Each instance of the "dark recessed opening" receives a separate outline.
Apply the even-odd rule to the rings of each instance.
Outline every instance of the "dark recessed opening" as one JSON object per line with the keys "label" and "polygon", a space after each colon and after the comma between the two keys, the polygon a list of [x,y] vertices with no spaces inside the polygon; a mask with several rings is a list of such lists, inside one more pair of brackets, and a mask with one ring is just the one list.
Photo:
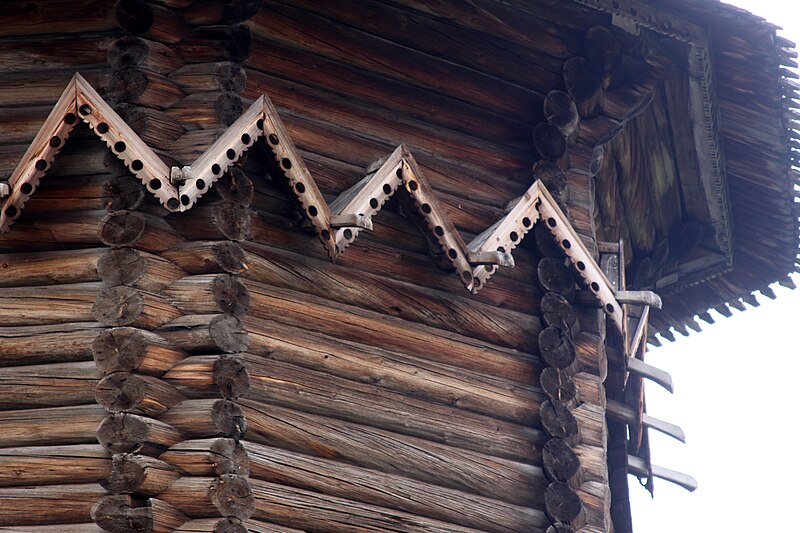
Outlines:
{"label": "dark recessed opening", "polygon": [[33,191],[33,185],[30,183],[25,183],[21,184],[20,190],[23,194],[28,195],[30,195]]}
{"label": "dark recessed opening", "polygon": [[131,169],[135,171],[139,171],[143,169],[143,165],[142,161],[137,159],[137,160],[132,161],[131,165]]}
{"label": "dark recessed opening", "polygon": [[308,207],[307,211],[310,217],[316,217],[318,214],[318,209],[313,205],[312,205]]}
{"label": "dark recessed opening", "polygon": [[291,160],[287,158],[283,158],[281,161],[281,165],[287,170],[292,168],[292,164]]}
{"label": "dark recessed opening", "polygon": [[236,158],[236,154],[237,155],[235,150],[231,148],[230,148],[226,150],[226,156],[229,160],[233,160]]}
{"label": "dark recessed opening", "polygon": [[157,190],[161,188],[162,182],[158,179],[153,179],[149,181],[149,188],[153,190]]}
{"label": "dark recessed opening", "polygon": [[241,135],[241,142],[246,145],[249,145],[251,141],[251,138],[249,134],[245,133]]}
{"label": "dark recessed opening", "polygon": [[96,130],[98,133],[103,134],[107,133],[109,131],[109,127],[107,123],[103,122],[102,122],[97,125]]}
{"label": "dark recessed opening", "polygon": [[428,204],[423,204],[421,207],[422,212],[425,214],[430,214],[432,210],[431,206]]}
{"label": "dark recessed opening", "polygon": [[54,136],[50,139],[49,144],[50,146],[56,148],[54,147],[59,147],[62,143],[62,142],[61,138],[57,136]]}
{"label": "dark recessed opening", "polygon": [[221,168],[219,164],[213,164],[211,168],[212,174],[215,175],[219,175],[221,171]]}
{"label": "dark recessed opening", "polygon": [[206,187],[206,182],[202,179],[197,179],[196,182],[196,186],[198,190],[204,190]]}
{"label": "dark recessed opening", "polygon": [[126,145],[123,141],[119,141],[115,143],[113,148],[116,153],[121,153],[125,151],[126,149]]}
{"label": "dark recessed opening", "polygon": [[268,137],[270,144],[274,145],[278,145],[279,143],[279,139],[277,135],[275,134],[270,134]]}
{"label": "dark recessed opening", "polygon": [[185,206],[188,206],[191,202],[191,200],[189,196],[184,194],[185,195],[181,195],[180,200],[181,204]]}
{"label": "dark recessed opening", "polygon": [[305,192],[305,187],[303,183],[298,182],[295,186],[295,190],[299,193],[301,194]]}
{"label": "dark recessed opening", "polygon": [[92,109],[89,105],[85,104],[79,107],[79,113],[84,116],[91,114],[92,110]]}
{"label": "dark recessed opening", "polygon": [[458,254],[456,250],[451,248],[451,249],[448,250],[448,256],[452,259],[456,259],[458,256]]}
{"label": "dark recessed opening", "polygon": [[44,171],[46,170],[48,165],[47,161],[43,159],[40,159],[36,161],[35,166],[36,170],[40,171]]}
{"label": "dark recessed opening", "polygon": [[382,189],[385,194],[390,194],[392,191],[392,189],[390,185],[388,184],[384,184]]}
{"label": "dark recessed opening", "polygon": [[369,204],[372,209],[376,209],[379,207],[379,203],[377,199],[373,198],[371,200],[370,198]]}

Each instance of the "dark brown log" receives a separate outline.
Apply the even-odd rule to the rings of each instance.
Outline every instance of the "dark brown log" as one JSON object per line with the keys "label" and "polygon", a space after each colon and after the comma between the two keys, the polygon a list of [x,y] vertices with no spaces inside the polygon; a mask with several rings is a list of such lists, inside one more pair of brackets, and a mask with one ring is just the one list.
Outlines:
{"label": "dark brown log", "polygon": [[203,91],[228,91],[239,93],[244,89],[246,78],[246,72],[240,65],[230,62],[214,62],[212,63],[197,63],[186,65],[172,72],[170,78],[182,89],[188,93]]}
{"label": "dark brown log", "polygon": [[564,253],[555,240],[553,235],[544,223],[537,223],[534,227],[534,235],[537,253],[542,257],[560,258],[563,259]]}
{"label": "dark brown log", "polygon": [[228,315],[189,315],[178,319],[169,324],[159,332],[167,340],[180,348],[194,353],[201,352],[218,352],[235,353],[245,351],[249,344],[248,334],[241,321],[235,317]]}
{"label": "dark brown log", "polygon": [[564,63],[563,72],[564,81],[569,94],[574,100],[580,117],[586,119],[593,118],[599,114],[602,106],[603,92],[601,81],[592,69],[586,58],[582,57],[574,57],[569,59]]}
{"label": "dark brown log", "polygon": [[576,356],[576,351],[575,346],[570,335],[559,327],[550,326],[540,331],[539,338],[540,353],[543,360],[549,365],[558,369],[567,369],[575,362]]}
{"label": "dark brown log", "polygon": [[159,459],[168,463],[185,474],[193,476],[217,476],[225,474],[235,474],[247,477],[250,473],[250,459],[247,451],[238,441],[228,438],[212,438],[208,439],[190,440],[179,443],[162,453]]}
{"label": "dark brown log", "polygon": [[130,412],[147,416],[157,417],[186,398],[173,386],[166,382],[151,376],[133,374],[125,372],[115,372],[102,379],[97,386],[95,396],[97,402],[111,412]]}
{"label": "dark brown log", "polygon": [[167,75],[184,65],[182,59],[167,46],[163,44],[130,35],[126,35],[114,41],[108,48],[107,61],[114,69],[121,70],[136,68],[146,72],[151,72],[163,75]]}
{"label": "dark brown log", "polygon": [[545,472],[552,481],[561,481],[569,483],[571,487],[576,488],[580,485],[580,481],[575,481],[579,476],[581,465],[580,459],[569,445],[563,439],[555,438],[548,441],[543,448],[543,467]]}
{"label": "dark brown log", "polygon": [[186,314],[204,314],[225,313],[241,318],[246,314],[250,304],[250,296],[246,287],[233,276],[227,275],[213,274],[210,275],[187,276],[173,283],[163,291],[163,295]]}
{"label": "dark brown log", "polygon": [[219,202],[202,202],[193,208],[190,215],[177,218],[171,222],[186,238],[195,240],[212,239],[229,239],[235,241],[243,241],[250,238],[251,230],[251,221],[250,210],[235,203],[226,201]]}
{"label": "dark brown log", "polygon": [[190,33],[187,26],[170,10],[157,5],[150,4],[144,0],[118,0],[115,6],[114,19],[121,28],[134,35],[142,36],[155,41],[171,44],[179,41]]}
{"label": "dark brown log", "polygon": [[180,16],[188,23],[192,25],[202,25],[225,24],[241,22],[251,18],[257,13],[261,6],[263,0],[227,0],[223,3],[216,0],[202,0],[194,3],[189,7],[181,11]]}
{"label": "dark brown log", "polygon": [[250,376],[243,362],[240,358],[229,356],[222,356],[214,361],[213,366],[213,379],[223,397],[227,399],[233,399],[246,395],[250,388]]}
{"label": "dark brown log", "polygon": [[99,500],[91,509],[91,515],[95,522],[105,530],[123,533],[140,533],[144,532],[161,533],[173,532],[178,527],[189,519],[173,507],[162,500],[153,498],[144,500],[127,495],[109,495]]}
{"label": "dark brown log", "polygon": [[201,63],[220,61],[230,61],[243,64],[250,54],[252,40],[249,28],[243,25],[227,26],[220,26],[212,25],[196,28],[193,32],[193,36],[180,42],[177,47],[182,56],[192,62]]}
{"label": "dark brown log", "polygon": [[146,72],[138,68],[129,68],[122,70],[117,70],[113,72],[108,90],[110,98],[119,103],[133,103],[144,106],[159,109],[164,109],[184,98],[185,94],[178,86],[167,77],[151,72]]}
{"label": "dark brown log", "polygon": [[181,311],[154,294],[123,286],[101,289],[92,310],[92,314],[97,321],[110,326],[131,326],[152,329],[158,328],[182,315]]}
{"label": "dark brown log", "polygon": [[110,475],[100,483],[110,494],[134,493],[140,496],[155,496],[162,492],[180,477],[179,473],[167,463],[151,457],[134,454],[114,454]]}
{"label": "dark brown log", "polygon": [[574,101],[568,93],[558,90],[553,90],[548,93],[544,101],[544,112],[546,120],[560,130],[564,138],[570,140],[574,140],[580,124],[580,118]]}
{"label": "dark brown log", "polygon": [[[241,521],[232,517],[227,518],[216,518],[194,519],[183,524],[174,532],[178,533],[246,533],[250,532],[259,533],[262,529],[255,529],[249,526],[245,526]],[[285,529],[275,525],[275,529],[266,529],[262,531],[270,533],[283,533]],[[289,531],[286,533],[303,533],[298,531]]]}
{"label": "dark brown log", "polygon": [[215,185],[215,189],[222,198],[228,201],[244,206],[249,206],[252,202],[253,198],[254,186],[252,181],[243,170],[238,167],[231,167]]}
{"label": "dark brown log", "polygon": [[[162,256],[172,261],[185,271],[191,274],[199,274],[222,273],[241,274],[247,270],[244,252],[237,243],[226,241],[210,241],[200,242],[196,241],[175,247],[163,253]],[[222,188],[226,187],[223,183]]]}
{"label": "dark brown log", "polygon": [[603,88],[612,90],[620,84],[623,78],[620,68],[623,57],[622,45],[618,40],[611,29],[603,26],[594,26],[586,32],[584,47],[585,55],[589,64],[593,71],[602,81]]}
{"label": "dark brown log", "polygon": [[109,475],[111,467],[111,457],[99,444],[84,444],[78,445],[38,446],[0,449],[0,487],[46,485],[66,483],[91,483],[99,481]]}
{"label": "dark brown log", "polygon": [[91,360],[91,343],[105,326],[95,322],[85,322],[83,323],[65,323],[41,326],[0,327],[0,343],[4,347],[0,354],[0,366],[15,366],[35,363],[40,364],[58,362],[81,361]]}
{"label": "dark brown log", "polygon": [[151,292],[158,292],[166,286],[186,275],[184,271],[168,260],[155,255],[129,248],[111,249],[101,256],[97,263],[97,270],[103,282],[110,287],[125,285]]}
{"label": "dark brown log", "polygon": [[228,400],[186,400],[166,412],[160,420],[173,425],[182,432],[185,438],[204,438],[222,436],[238,439],[242,438],[247,430],[247,420],[241,408],[236,404]]}
{"label": "dark brown log", "polygon": [[[156,150],[167,150],[169,146],[186,132],[185,127],[164,111],[139,106],[126,103],[121,103],[115,106],[115,110],[120,116],[137,134],[147,145]],[[133,207],[121,207],[118,209],[136,209]]]}
{"label": "dark brown log", "polygon": [[175,348],[162,338],[148,331],[125,327],[120,327],[104,331],[93,340],[91,347],[95,363],[104,374],[136,371],[145,374],[159,376],[174,366],[177,362],[186,357],[185,353]]}
{"label": "dark brown log", "polygon": [[[529,426],[502,421],[494,417],[476,414],[459,408],[398,394],[376,385],[359,383],[274,360],[253,356],[245,356],[254,387],[247,394],[248,399],[346,420],[500,457],[527,462],[539,462],[539,449],[547,438],[542,432]],[[217,393],[211,362],[220,361],[213,356],[195,356],[177,366],[162,378],[180,387],[187,396],[197,397]]]}
{"label": "dark brown log", "polygon": [[91,360],[86,362],[64,363],[0,368],[0,409],[22,409],[38,407],[51,407],[92,403],[92,390],[101,376]]}
{"label": "dark brown log", "polygon": [[97,266],[98,260],[104,249],[89,249],[56,251],[50,252],[0,254],[0,287],[65,284],[99,280]]}
{"label": "dark brown log", "polygon": [[[140,207],[146,196],[147,192],[138,179],[129,175],[117,175],[110,178],[104,186],[105,207],[109,212],[128,210],[134,210]],[[133,124],[130,124],[137,132],[141,136],[142,131]]]}
{"label": "dark brown log", "polygon": [[56,524],[84,523],[90,521],[90,510],[93,504],[106,493],[104,489],[96,483],[84,484],[54,485],[49,486],[0,488],[0,526],[18,526]]}
{"label": "dark brown log", "polygon": [[541,506],[545,483],[543,472],[538,467],[436,443],[430,441],[316,415],[307,414],[277,406],[266,406],[243,398],[242,403],[248,422],[248,440],[282,448],[313,456],[329,458],[382,472],[413,478],[433,484],[529,507]]}
{"label": "dark brown log", "polygon": [[564,296],[555,292],[547,292],[542,299],[541,306],[542,315],[545,324],[561,328],[570,333],[578,331],[579,324],[577,318],[577,313],[575,309]]}
{"label": "dark brown log", "polygon": [[559,294],[569,301],[573,299],[575,292],[575,280],[571,271],[565,264],[563,259],[550,258],[546,257],[539,261],[537,271],[539,283],[543,291],[551,291]]}
{"label": "dark brown log", "polygon": [[555,400],[547,400],[540,406],[540,414],[543,427],[552,437],[561,438],[570,445],[574,445],[580,442],[581,435],[576,418],[567,406],[562,402]]}
{"label": "dark brown log", "polygon": [[543,159],[554,161],[559,159],[565,154],[567,147],[566,138],[558,127],[549,123],[542,122],[535,126],[533,134],[533,142],[536,150]]}
{"label": "dark brown log", "polygon": [[246,447],[252,462],[251,478],[291,486],[324,494],[404,511],[490,532],[527,531],[544,519],[540,511],[418,481],[402,476],[352,466],[334,460],[318,458],[249,442],[245,442]]}
{"label": "dark brown log", "polygon": [[581,501],[575,492],[564,482],[557,481],[550,484],[545,492],[545,504],[547,513],[554,522],[579,523],[583,515],[583,509]]}
{"label": "dark brown log", "polygon": [[102,289],[102,284],[95,282],[47,286],[3,288],[0,292],[0,326],[18,326],[63,323],[73,321],[81,321],[86,322],[94,320],[91,310],[92,302]]}
{"label": "dark brown log", "polygon": [[247,478],[234,474],[224,474],[216,478],[192,477],[182,477],[160,494],[159,498],[172,505],[188,516],[193,518],[222,516],[223,517],[233,517],[243,520],[251,517],[255,512],[255,502]]}
{"label": "dark brown log", "polygon": [[0,411],[0,447],[14,447],[44,445],[84,444],[93,444],[97,442],[95,435],[97,428],[107,413],[101,406],[93,405],[46,408],[26,410]]}
{"label": "dark brown log", "polygon": [[151,252],[160,252],[172,247],[183,243],[184,239],[170,226],[162,219],[139,213],[124,211],[107,214],[99,225],[99,236],[103,243],[111,247],[132,247]]}
{"label": "dark brown log", "polygon": [[551,399],[558,400],[571,407],[576,406],[578,399],[578,391],[575,383],[568,373],[557,368],[553,367],[548,367],[542,371],[540,378],[540,385],[545,392]]}
{"label": "dark brown log", "polygon": [[554,163],[549,161],[538,161],[533,165],[532,172],[532,176],[533,180],[540,180],[544,184],[548,191],[557,201],[566,199],[565,197],[567,186],[567,177],[563,170]]}
{"label": "dark brown log", "polygon": [[[40,182],[34,193],[24,205],[25,212],[34,219],[51,212],[66,211],[70,212],[106,209],[113,201],[140,201],[140,198],[134,197],[135,191],[126,198],[112,198],[112,194],[109,189],[109,182],[116,179],[107,173],[73,176],[66,179],[61,179],[51,176]],[[140,188],[139,182],[132,178],[135,182],[134,187]],[[120,175],[117,179],[122,180],[127,176]],[[72,145],[68,143],[67,150]],[[61,160],[59,156],[59,165]]]}
{"label": "dark brown log", "polygon": [[97,440],[108,450],[113,453],[140,453],[144,455],[156,456],[164,450],[182,440],[182,436],[178,430],[164,422],[132,414],[111,414],[104,419],[97,429]]}
{"label": "dark brown log", "polygon": [[[240,117],[244,109],[242,99],[238,94],[230,92],[211,91],[191,94],[167,110],[166,114],[178,123],[197,127],[203,129],[215,129],[231,124]],[[188,160],[192,160],[199,156],[204,147],[210,146],[210,141],[201,139],[197,144],[201,145],[193,151],[182,149],[180,154],[187,157],[183,152],[189,152]],[[174,138],[175,142],[184,135],[180,135]],[[215,131],[210,134],[215,137],[219,134]],[[188,137],[180,142],[185,143]]]}

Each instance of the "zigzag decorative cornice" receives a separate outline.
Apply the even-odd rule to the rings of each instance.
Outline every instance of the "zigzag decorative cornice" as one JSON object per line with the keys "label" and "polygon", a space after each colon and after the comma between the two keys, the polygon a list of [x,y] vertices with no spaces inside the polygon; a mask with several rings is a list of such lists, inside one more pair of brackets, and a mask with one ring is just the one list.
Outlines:
{"label": "zigzag decorative cornice", "polygon": [[329,206],[316,185],[268,97],[263,95],[218,139],[192,165],[169,168],[136,134],[80,75],[76,73],[8,181],[7,197],[0,206],[0,233],[5,232],[17,217],[80,118],[95,132],[169,211],[186,211],[263,135],[270,150],[331,259],[344,251],[362,229],[371,229],[371,218],[395,192],[400,191],[414,206],[446,258],[453,266],[467,289],[475,294],[500,266],[513,266],[512,252],[540,217],[623,336],[627,337],[623,310],[610,283],[543,184],[537,180],[512,206],[507,214],[467,245],[439,203],[422,171],[407,148],[401,145],[362,180],[341,194]]}

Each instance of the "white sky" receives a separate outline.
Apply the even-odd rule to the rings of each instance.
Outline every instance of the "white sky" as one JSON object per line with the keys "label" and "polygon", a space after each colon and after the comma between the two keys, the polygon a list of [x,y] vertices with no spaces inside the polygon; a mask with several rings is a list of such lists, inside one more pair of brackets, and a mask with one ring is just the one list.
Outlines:
{"label": "white sky", "polygon": [[[734,312],[730,319],[712,312],[716,322],[713,326],[702,323],[704,331],[651,350],[647,355],[647,362],[671,372],[675,386],[674,396],[650,382],[646,389],[648,414],[680,425],[688,435],[686,445],[650,430],[653,463],[693,475],[699,482],[699,489],[693,493],[656,478],[654,499],[629,476],[635,533],[753,532],[757,531],[800,532],[800,522],[794,513],[798,509],[800,464],[793,453],[800,439],[799,417],[796,411],[800,362],[797,335],[800,328],[800,289],[792,291],[776,286],[777,301],[759,297],[762,306]],[[728,2],[761,16],[783,28],[778,34],[800,44],[800,0],[733,0]],[[800,275],[794,280],[800,287]]]}

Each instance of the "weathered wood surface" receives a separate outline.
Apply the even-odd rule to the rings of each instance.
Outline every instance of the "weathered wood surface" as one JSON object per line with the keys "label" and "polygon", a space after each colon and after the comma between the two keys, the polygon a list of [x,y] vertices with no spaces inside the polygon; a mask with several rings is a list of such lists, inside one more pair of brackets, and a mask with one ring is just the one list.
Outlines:
{"label": "weathered wood surface", "polygon": [[94,388],[102,377],[92,361],[86,361],[0,368],[0,409],[26,409],[38,407],[52,407],[92,403]]}
{"label": "weathered wood surface", "polygon": [[240,442],[231,438],[210,438],[183,441],[171,447],[159,456],[160,460],[170,464],[184,475],[213,477],[225,474],[235,474],[246,477],[250,474],[250,466],[251,462],[247,451]]}
{"label": "weathered wood surface", "polygon": [[305,533],[300,530],[251,519],[243,522],[235,518],[208,518],[206,519],[193,519],[183,524],[174,531],[177,533],[284,533]]}
{"label": "weathered wood surface", "polygon": [[173,306],[161,296],[151,293],[124,286],[110,287],[104,287],[99,290],[92,308],[92,316],[100,322],[109,326],[123,326],[140,327],[146,329],[156,329],[184,315],[179,309]]}
{"label": "weathered wood surface", "polygon": [[182,440],[182,435],[177,429],[164,422],[138,415],[122,413],[123,414],[111,414],[104,418],[96,427],[96,439],[108,450],[113,453],[139,453],[152,456],[158,455],[162,451]]}
{"label": "weathered wood surface", "polygon": [[111,455],[98,444],[36,446],[0,449],[0,487],[47,485],[66,483],[91,483],[100,481],[111,473]]}
{"label": "weathered wood surface", "polygon": [[134,533],[144,531],[150,531],[154,533],[170,533],[189,519],[175,508],[159,499],[153,498],[145,500],[146,505],[142,505],[143,501],[130,495],[106,495],[92,506],[91,515],[95,522],[107,531],[114,531]]}
{"label": "weathered wood surface", "polygon": [[175,346],[191,353],[212,353],[217,352],[235,353],[244,351],[248,348],[250,341],[247,331],[242,321],[232,315],[215,314],[211,315],[187,315],[174,320],[158,331],[159,335]]}
{"label": "weathered wood surface", "polygon": [[303,489],[374,505],[386,507],[486,531],[504,532],[509,531],[528,531],[544,519],[540,511],[429,484],[405,477],[347,465],[328,459],[323,459],[245,441],[252,467],[251,478]]}
{"label": "weathered wood surface", "polygon": [[203,355],[190,357],[174,366],[168,373],[163,376],[164,380],[176,386],[185,394],[190,397],[199,397],[210,394],[220,394],[227,399],[234,399],[248,394],[251,386],[251,379],[246,362],[240,355]]}
{"label": "weathered wood surface", "polygon": [[100,280],[97,270],[97,262],[106,250],[99,248],[88,249],[70,250],[48,252],[0,254],[0,287],[48,285],[66,284]]}
{"label": "weathered wood surface", "polygon": [[233,276],[225,275],[199,275],[197,276],[188,276],[176,281],[164,289],[163,293],[169,300],[186,314],[211,314],[220,313],[229,314],[241,318],[246,314],[250,305],[250,296],[246,287]]}
{"label": "weathered wood surface", "polygon": [[255,502],[247,478],[234,474],[224,474],[217,477],[182,477],[160,494],[159,498],[178,509],[189,517],[198,518],[219,516],[224,517],[231,516],[241,520],[249,518],[255,513]]}
{"label": "weathered wood surface", "polygon": [[[26,526],[24,531],[27,533],[102,533],[105,531],[97,525],[93,523],[85,523],[83,524],[62,524],[54,525],[32,526]],[[20,533],[20,527],[11,526],[9,527],[0,527],[0,531],[7,533]]]}
{"label": "weathered wood surface", "polygon": [[[88,522],[90,518],[90,509],[95,502],[105,495],[105,491],[98,483],[72,484],[31,487],[18,487],[0,488],[0,526],[17,526],[80,523]],[[55,500],[58,504],[54,505]]]}
{"label": "weathered wood surface", "polygon": [[172,248],[161,255],[168,259],[190,274],[203,274],[220,273],[241,274],[248,269],[243,251],[237,243],[226,241],[196,241]]}
{"label": "weathered wood surface", "polygon": [[133,374],[125,372],[115,372],[103,378],[97,385],[95,395],[97,402],[111,412],[128,412],[156,418],[186,398],[173,386],[163,380],[150,376]]}
{"label": "weathered wood surface", "polygon": [[238,439],[243,437],[247,430],[247,419],[240,406],[230,400],[216,399],[189,399],[182,402],[173,407],[160,418],[161,421],[172,426],[182,433],[184,439],[195,439],[222,436]]}
{"label": "weathered wood surface", "polygon": [[267,406],[247,400],[240,400],[248,425],[248,440],[315,456],[336,459],[381,472],[406,476],[430,483],[521,505],[534,507],[540,502],[546,483],[543,473],[538,467],[440,444],[361,425],[291,410],[276,406]]}
{"label": "weathered wood surface", "polygon": [[161,43],[128,35],[114,41],[106,48],[107,52],[106,56],[108,63],[115,69],[124,69],[137,68],[145,71],[166,75],[183,66],[183,60],[176,54],[172,53],[169,47]]}
{"label": "weathered wood surface", "polygon": [[186,353],[178,349],[154,333],[144,330],[126,327],[122,327],[103,330],[92,340],[91,349],[96,366],[105,374],[110,374],[114,372],[129,372],[135,370],[144,374],[159,376],[174,366],[175,363],[186,357]]}
{"label": "weathered wood surface", "polygon": [[96,322],[70,322],[50,325],[36,326],[0,327],[0,342],[3,348],[0,352],[0,366],[12,366],[36,363],[40,364],[75,361],[86,361],[91,359],[91,346],[93,341],[105,326]]}
{"label": "weathered wood surface", "polygon": [[3,288],[0,298],[0,326],[30,326],[72,322],[73,321],[88,322],[96,320],[91,310],[97,296],[102,289],[102,284],[95,282],[87,282],[59,285],[27,287],[17,287]]}
{"label": "weathered wood surface", "polygon": [[110,474],[99,483],[111,494],[134,493],[140,496],[155,496],[162,492],[175,482],[181,475],[168,464],[148,456],[133,454],[114,454]]}
{"label": "weathered wood surface", "polygon": [[[540,449],[545,437],[536,429],[499,420],[495,417],[477,415],[469,411],[393,392],[371,383],[361,383],[266,358],[250,356],[245,358],[252,386],[247,394],[247,399],[336,418],[510,459],[535,463],[541,460]],[[217,393],[214,375],[215,356],[196,356],[183,361],[162,377],[166,382],[183,385],[179,388],[185,395],[197,397]]]}
{"label": "weathered wood surface", "polygon": [[100,277],[105,284],[111,287],[122,285],[130,286],[150,292],[157,293],[166,286],[186,276],[185,272],[170,261],[156,255],[128,248],[107,250],[97,261],[97,270]]}

